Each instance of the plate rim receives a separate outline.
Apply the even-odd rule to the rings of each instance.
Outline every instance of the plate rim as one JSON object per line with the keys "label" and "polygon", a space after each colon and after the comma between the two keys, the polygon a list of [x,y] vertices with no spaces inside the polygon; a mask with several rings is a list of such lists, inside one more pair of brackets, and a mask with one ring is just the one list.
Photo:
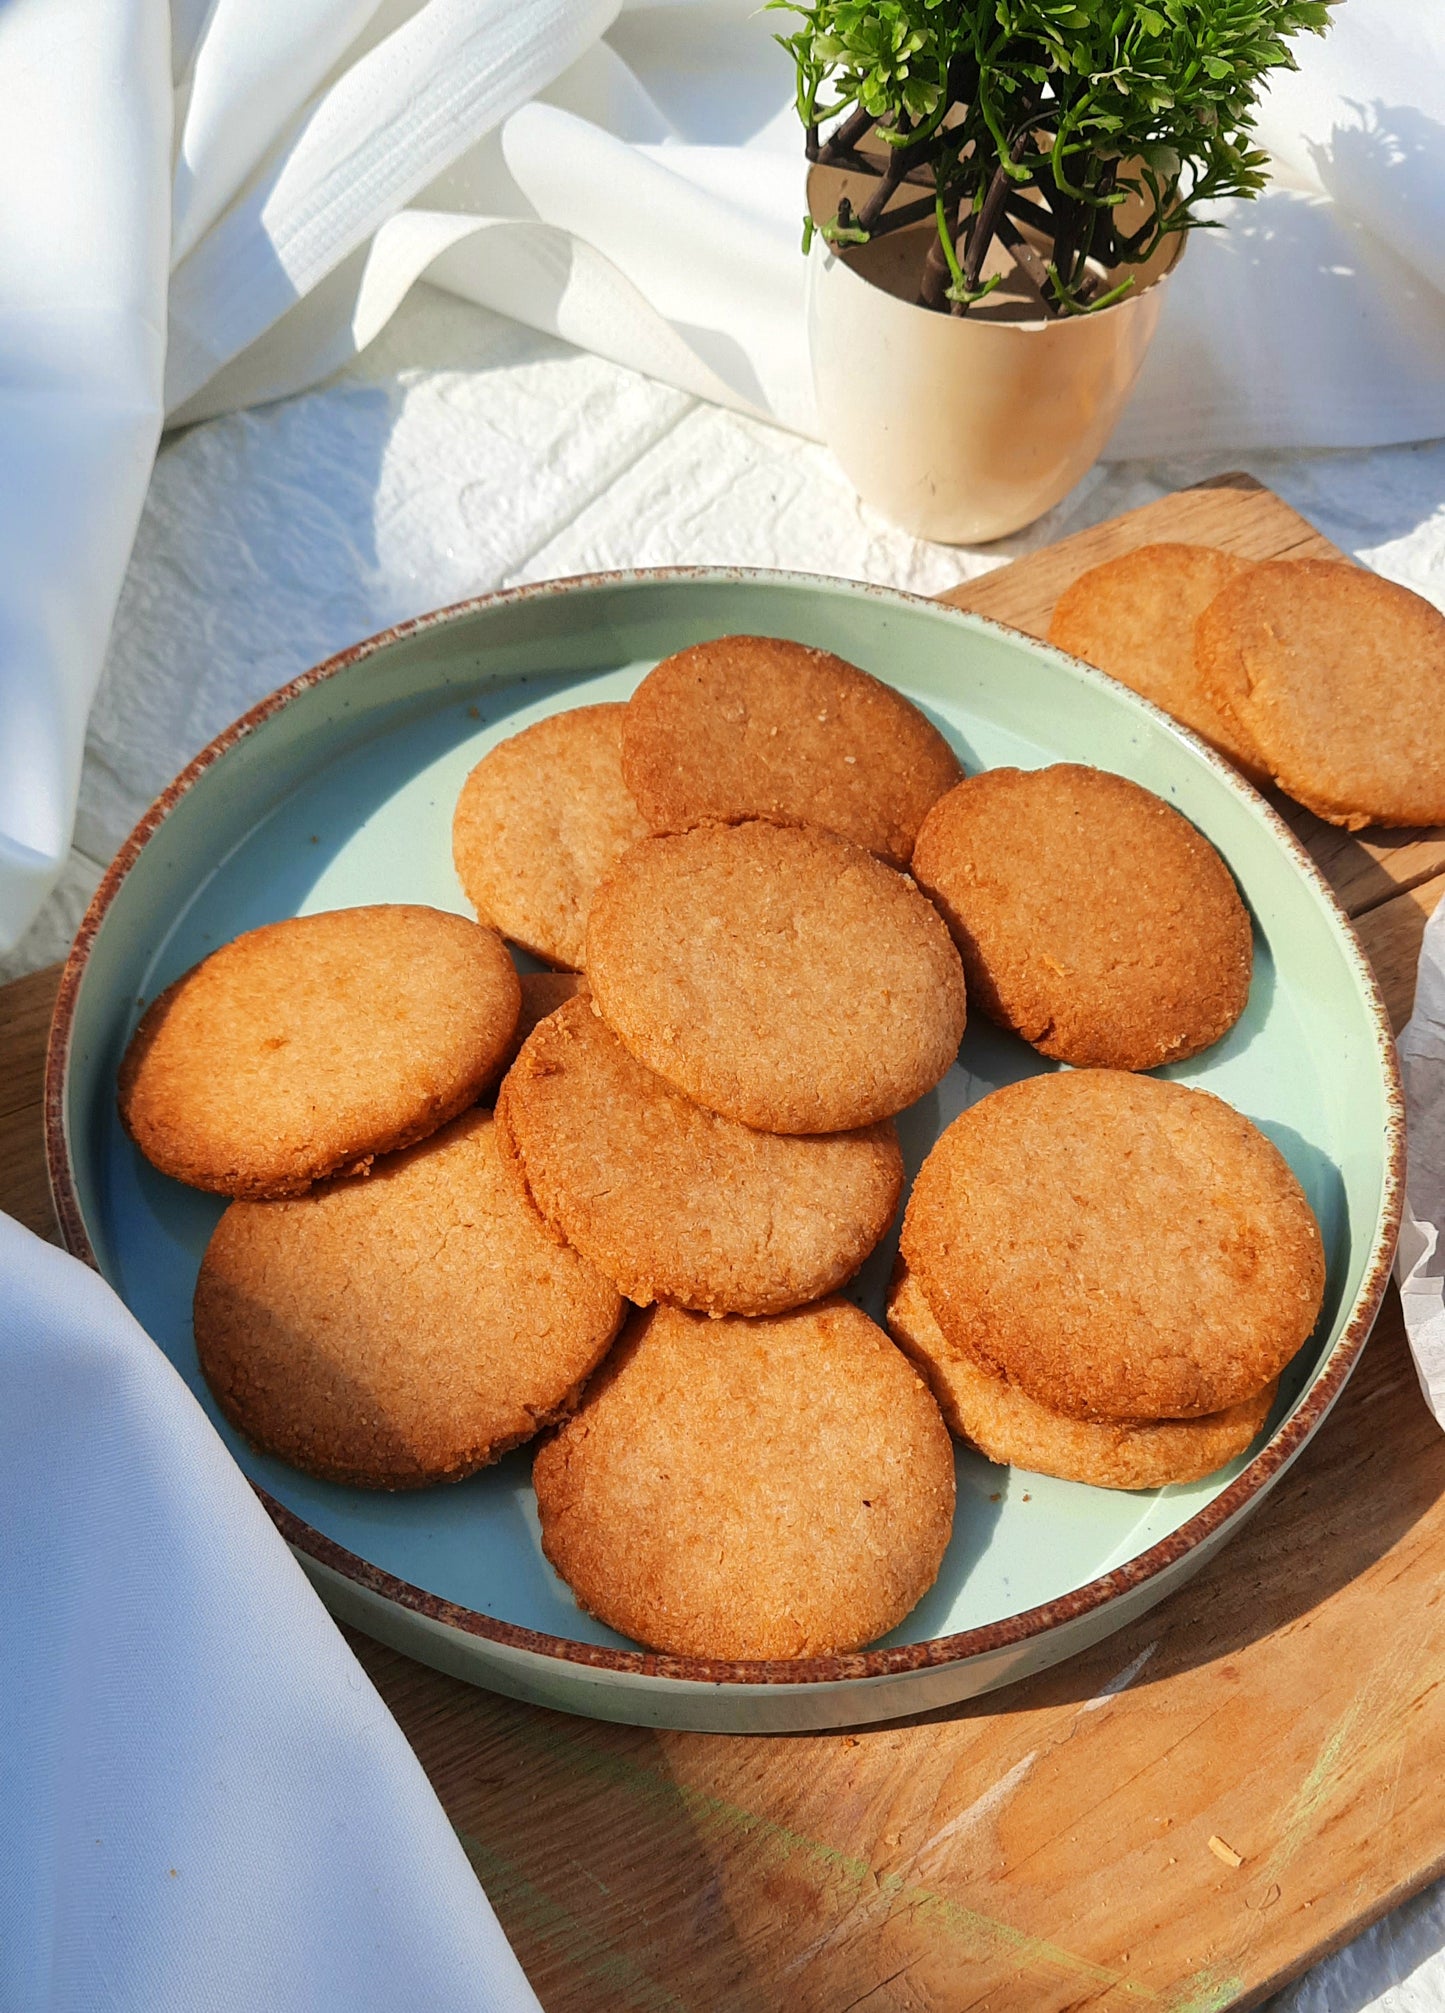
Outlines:
{"label": "plate rim", "polygon": [[449,1629],[566,1664],[604,1669],[621,1679],[670,1679],[687,1686],[827,1686],[970,1663],[1081,1622],[1157,1579],[1194,1551],[1223,1539],[1227,1527],[1258,1505],[1322,1423],[1343,1389],[1372,1329],[1389,1279],[1404,1201],[1404,1109],[1394,1038],[1379,985],[1348,915],[1319,867],[1275,808],[1202,739],[1131,688],[1036,637],[991,618],[911,591],[802,571],[728,566],[673,566],[588,573],[497,589],[409,618],[341,650],[275,689],[229,724],[186,764],[140,818],[104,873],[64,963],[47,1041],[43,1108],[48,1179],[65,1249],[99,1273],[72,1175],[66,1120],[72,1035],[90,949],[111,905],[153,834],[207,771],[278,712],[305,693],[398,643],[496,606],[577,593],[689,583],[750,585],[782,583],[904,605],[1040,653],[1087,682],[1096,681],[1164,727],[1200,757],[1263,824],[1322,902],[1339,933],[1368,1012],[1385,1086],[1385,1165],[1381,1205],[1367,1264],[1346,1325],[1295,1411],[1227,1487],[1165,1538],[1108,1572],[1053,1600],[995,1621],[923,1642],[801,1660],[703,1659],[589,1643],[522,1627],[453,1603],[375,1566],[306,1522],[248,1476],[252,1488],[289,1546],[368,1592]]}

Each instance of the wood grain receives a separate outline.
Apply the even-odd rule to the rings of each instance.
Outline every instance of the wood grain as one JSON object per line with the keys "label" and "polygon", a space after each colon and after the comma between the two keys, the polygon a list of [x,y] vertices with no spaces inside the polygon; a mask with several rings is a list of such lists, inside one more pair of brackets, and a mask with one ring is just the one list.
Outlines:
{"label": "wood grain", "polygon": [[45,1168],[43,1138],[43,1080],[46,1039],[62,967],[54,965],[0,988],[0,1206],[32,1230],[56,1243],[60,1241]]}
{"label": "wood grain", "polygon": [[[1061,1668],[994,1696],[922,1719],[853,1734],[739,1739],[610,1727],[521,1706],[450,1681],[360,1637],[353,1644],[418,1752],[549,2013],[1057,2013],[1081,2007],[1186,2013],[1252,2005],[1445,1868],[1445,1440],[1423,1407],[1393,1297],[1336,1412],[1248,1527],[1199,1578],[1132,1628]],[[1072,573],[1130,542],[1165,536],[1202,539],[1259,555],[1321,548],[1317,535],[1269,494],[1234,481],[1139,511],[975,584],[971,605],[1035,630]],[[1350,905],[1398,1026],[1408,1012],[1423,919],[1445,891],[1445,847],[1437,833],[1377,846],[1328,832],[1301,813],[1306,840]],[[41,1147],[40,1056],[55,972],[0,990],[0,1204],[43,1230],[50,1225]]]}

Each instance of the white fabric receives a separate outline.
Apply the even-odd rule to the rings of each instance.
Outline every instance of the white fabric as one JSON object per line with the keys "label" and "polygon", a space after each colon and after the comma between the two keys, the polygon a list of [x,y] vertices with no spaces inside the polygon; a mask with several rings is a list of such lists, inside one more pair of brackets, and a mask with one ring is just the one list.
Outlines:
{"label": "white fabric", "polygon": [[[83,729],[164,403],[172,421],[191,420],[289,393],[328,374],[370,341],[423,273],[460,295],[708,400],[814,431],[803,318],[802,169],[787,59],[752,0],[171,0],[169,23],[161,0],[14,0],[0,11],[0,165],[8,198],[0,218],[0,745],[12,756],[0,770],[0,951],[14,944],[62,870],[74,818]],[[1175,280],[1158,341],[1110,451],[1115,457],[1400,441],[1445,433],[1445,24],[1432,0],[1344,0],[1329,39],[1301,44],[1302,74],[1275,89],[1261,126],[1282,177],[1257,206],[1225,205],[1226,232],[1198,233]]]}
{"label": "white fabric", "polygon": [[1421,949],[1413,1014],[1399,1037],[1398,1047],[1406,1109],[1408,1157],[1404,1214],[1395,1267],[1408,1338],[1425,1399],[1436,1419],[1445,1426],[1445,906],[1441,904],[1428,922]]}
{"label": "white fabric", "polygon": [[0,1706],[0,2003],[8,2013],[341,2013],[538,2013],[538,2006],[413,1753],[179,1376],[96,1275],[0,1215]]}
{"label": "white fabric", "polygon": [[0,459],[0,947],[15,941],[51,887],[69,845],[85,721],[160,429],[166,259],[167,23],[164,0],[12,0],[0,9]]}

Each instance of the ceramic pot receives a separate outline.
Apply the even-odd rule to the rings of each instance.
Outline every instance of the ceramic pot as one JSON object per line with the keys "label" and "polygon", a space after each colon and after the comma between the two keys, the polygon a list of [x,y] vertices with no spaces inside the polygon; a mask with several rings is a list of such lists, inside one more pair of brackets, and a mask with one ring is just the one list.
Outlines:
{"label": "ceramic pot", "polygon": [[[906,532],[944,543],[975,543],[1000,538],[1035,520],[1062,498],[1098,458],[1135,383],[1163,306],[1162,283],[1179,259],[1183,238],[1169,238],[1154,261],[1138,269],[1132,294],[1093,315],[1046,318],[1022,290],[1005,288],[961,318],[919,306],[912,297],[932,227],[931,221],[838,253],[815,231],[809,257],[808,320],[813,382],[823,436],[864,500]],[[815,223],[833,217],[848,179],[835,170],[814,168],[807,192]]]}

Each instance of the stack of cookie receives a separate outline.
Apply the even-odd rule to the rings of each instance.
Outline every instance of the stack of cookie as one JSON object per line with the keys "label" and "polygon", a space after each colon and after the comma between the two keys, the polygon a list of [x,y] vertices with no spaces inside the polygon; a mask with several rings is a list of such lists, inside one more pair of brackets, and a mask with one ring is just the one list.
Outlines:
{"label": "stack of cookie", "polygon": [[[1223,861],[1176,811],[1124,779],[1074,765],[965,777],[943,736],[902,695],[828,653],[775,639],[732,637],[694,645],[656,667],[625,706],[590,706],[548,718],[492,750],[466,780],[453,821],[455,866],[480,922],[399,905],[297,919],[241,937],[178,981],[145,1014],[121,1071],[121,1111],[136,1143],[166,1173],[233,1198],[205,1253],[194,1302],[199,1361],[225,1413],[254,1443],[313,1473],[364,1487],[403,1488],[459,1478],[545,1430],[533,1470],[546,1553],[589,1609],[650,1647],[696,1657],[800,1657],[858,1648],[899,1623],[935,1579],[951,1531],[955,1488],[949,1428],[996,1459],[1115,1487],[1150,1487],[1210,1471],[1255,1437],[1281,1368],[1312,1327],[1324,1279],[1317,1227],[1285,1164],[1260,1133],[1216,1099],[1136,1074],[1225,1038],[1250,996],[1251,926]],[[968,992],[989,1016],[1071,1070],[995,1092],[944,1133],[914,1186],[885,1333],[839,1294],[895,1220],[905,1172],[893,1118],[936,1086],[957,1055]],[[553,968],[517,976],[503,937]]]}
{"label": "stack of cookie", "polygon": [[948,920],[964,957],[972,1001],[1045,1054],[1073,1068],[997,1090],[954,1122],[930,1152],[911,1194],[888,1310],[889,1331],[926,1371],[953,1430],[992,1459],[1100,1487],[1145,1488],[1198,1479],[1245,1449],[1265,1424],[1279,1373],[1313,1329],[1323,1296],[1324,1268],[1319,1228],[1287,1163],[1262,1132],[1216,1097],[1137,1073],[1196,1055],[1233,1029],[1248,1003],[1252,966],[1251,925],[1227,868],[1210,844],[1171,807],[1126,779],[1073,764],[1032,771],[995,770],[963,781],[930,811],[915,850],[914,873]]}
{"label": "stack of cookie", "polygon": [[514,1046],[523,992],[501,939],[489,928],[427,908],[398,905],[331,912],[268,925],[223,947],[161,994],[146,1012],[122,1063],[120,1112],[139,1148],[168,1175],[233,1199],[211,1238],[196,1285],[195,1330],[201,1366],[225,1414],[258,1446],[325,1478],[367,1487],[410,1488],[468,1475],[568,1411],[619,1329],[624,1308],[618,1291],[580,1257],[549,1238],[504,1171],[492,1115],[476,1106]]}
{"label": "stack of cookie", "polygon": [[994,1460],[1104,1487],[1153,1488],[1203,1477],[1249,1446],[1266,1421],[1280,1373],[1312,1331],[1324,1296],[1324,1259],[1318,1226],[1285,1160],[1259,1130],[1220,1099],[1176,1083],[1104,1068],[1042,1075],[994,1092],[948,1127],[923,1164],[909,1202],[889,1306],[889,1331],[926,1371],[953,1430]]}
{"label": "stack of cookie", "polygon": [[[536,953],[585,963],[586,986],[527,1037],[497,1096],[497,1128],[522,1192],[551,1230],[642,1308],[573,1417],[538,1454],[534,1473],[545,1551],[592,1611],[649,1645],[689,1655],[798,1657],[860,1646],[899,1622],[935,1578],[951,1527],[955,1483],[947,1431],[927,1386],[871,1320],[835,1296],[889,1229],[904,1173],[893,1116],[934,1086],[954,1060],[966,1017],[962,965],[938,912],[902,874],[925,813],[961,772],[943,737],[900,695],[826,653],[771,639],[733,638],[698,646],[660,664],[625,708],[579,711],[563,759],[555,721],[530,730],[486,757],[464,787],[453,832],[458,873],[477,907]],[[545,833],[547,869],[529,876],[526,862]],[[623,851],[630,816],[648,831]]]}
{"label": "stack of cookie", "polygon": [[1324,820],[1347,827],[1432,825],[1445,822],[1445,742],[1439,730],[1445,683],[1445,617],[1421,596],[1366,570],[1338,562],[1306,560],[1251,564],[1226,553],[1187,544],[1159,543],[1138,548],[1085,572],[1059,597],[1048,640],[1114,676],[1196,731],[1260,787],[1272,782]]}

